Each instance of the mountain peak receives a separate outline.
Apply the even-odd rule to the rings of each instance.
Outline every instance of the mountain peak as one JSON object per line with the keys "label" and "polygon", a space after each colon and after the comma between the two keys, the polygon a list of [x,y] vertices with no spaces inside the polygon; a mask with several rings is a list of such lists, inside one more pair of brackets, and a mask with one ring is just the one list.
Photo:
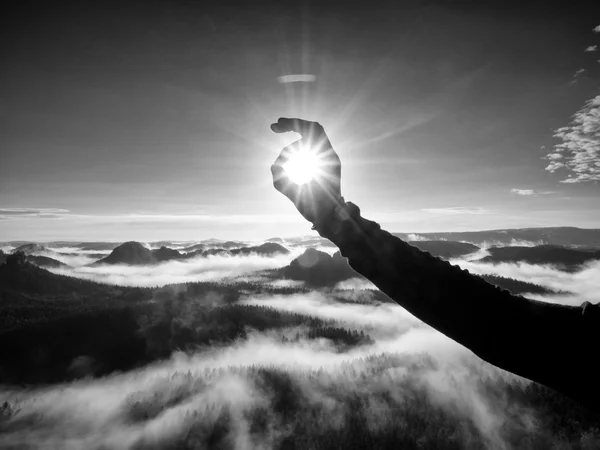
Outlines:
{"label": "mountain peak", "polygon": [[152,251],[147,248],[140,243],[135,241],[129,241],[120,245],[113,250],[109,256],[98,261],[93,264],[123,264],[136,265],[149,264],[155,262],[155,259]]}
{"label": "mountain peak", "polygon": [[29,255],[34,253],[38,253],[48,251],[47,247],[41,244],[35,243],[27,243],[29,244],[25,244],[21,245],[13,250],[13,253],[19,252],[23,252],[25,255]]}
{"label": "mountain peak", "polygon": [[333,256],[311,247],[281,270],[281,274],[287,278],[294,280],[300,280],[316,286],[323,286],[332,285],[349,278],[360,277],[349,265],[344,257],[338,252]]}

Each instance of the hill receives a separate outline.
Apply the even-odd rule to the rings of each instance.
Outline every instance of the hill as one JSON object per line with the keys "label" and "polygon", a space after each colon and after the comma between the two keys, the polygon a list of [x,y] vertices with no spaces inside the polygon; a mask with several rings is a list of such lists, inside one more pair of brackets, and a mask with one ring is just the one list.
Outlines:
{"label": "hill", "polygon": [[68,267],[68,265],[62,262],[52,258],[44,256],[34,255],[27,255],[27,261],[35,265],[42,267],[57,268],[64,267]]}
{"label": "hill", "polygon": [[185,256],[178,251],[164,246],[163,246],[158,249],[151,252],[155,262],[163,262],[172,260],[176,260],[185,258]]}
{"label": "hill", "polygon": [[268,256],[280,254],[288,254],[290,251],[285,247],[277,243],[268,242],[257,246],[245,247],[232,249],[227,252],[232,255],[245,255],[254,254]]}
{"label": "hill", "polygon": [[74,246],[82,250],[93,251],[98,251],[113,250],[120,245],[120,243],[106,242],[84,242],[74,245]]}
{"label": "hill", "polygon": [[224,250],[233,249],[239,248],[247,246],[243,242],[237,241],[220,241],[212,239],[209,239],[193,245],[180,249],[184,252],[192,252],[200,250],[211,249],[226,249]]}
{"label": "hill", "polygon": [[138,288],[125,288],[102,284],[67,276],[52,273],[27,261],[27,256],[21,252],[8,256],[5,262],[0,265],[0,330],[4,331],[30,323],[39,323],[83,312],[124,306],[148,296],[149,290]]}
{"label": "hill", "polygon": [[101,294],[113,294],[122,291],[114,287],[72,277],[54,274],[29,262],[29,257],[20,251],[7,257],[5,261],[0,267],[0,292],[10,292],[30,296],[42,296],[46,298],[71,298]]}
{"label": "hill", "polygon": [[431,241],[413,241],[409,244],[420,249],[421,250],[426,251],[433,255],[446,259],[455,258],[476,252],[480,248],[477,246],[469,243],[453,241],[446,241],[435,240]]}
{"label": "hill", "polygon": [[582,265],[591,261],[600,259],[600,251],[596,251],[582,250],[553,245],[539,245],[541,246],[529,247],[516,246],[506,247],[493,247],[489,249],[490,254],[479,261],[484,262],[496,263],[507,262],[525,262],[531,264],[550,264],[566,270],[576,270]]}
{"label": "hill", "polygon": [[319,286],[329,286],[350,278],[362,277],[351,268],[344,257],[338,252],[332,256],[324,252],[319,251],[313,248],[309,248],[304,253],[294,260],[287,266],[277,271],[277,274],[289,279],[303,281],[310,285]]}
{"label": "hill", "polygon": [[489,283],[496,285],[511,292],[516,295],[525,294],[534,294],[549,295],[556,294],[559,293],[543,286],[519,280],[489,274],[479,275],[479,276]]}
{"label": "hill", "polygon": [[106,257],[92,264],[94,265],[107,264],[117,264],[138,265],[151,264],[157,262],[151,250],[148,249],[138,242],[130,241],[122,244],[117,247]]}
{"label": "hill", "polygon": [[600,229],[585,229],[574,227],[548,227],[542,228],[503,229],[465,232],[419,233],[393,233],[404,240],[415,240],[415,238],[430,240],[442,240],[465,241],[480,245],[488,244],[497,245],[519,245],[519,241],[537,244],[544,244],[577,247],[583,247],[600,248]]}
{"label": "hill", "polygon": [[23,252],[24,254],[29,255],[36,253],[44,252],[48,252],[49,250],[46,246],[41,244],[35,243],[27,243],[29,244],[24,244],[19,246],[13,250],[13,253],[19,252]]}
{"label": "hill", "polygon": [[201,251],[205,249],[206,245],[201,243],[199,244],[195,244],[181,249],[182,252],[192,252]]}

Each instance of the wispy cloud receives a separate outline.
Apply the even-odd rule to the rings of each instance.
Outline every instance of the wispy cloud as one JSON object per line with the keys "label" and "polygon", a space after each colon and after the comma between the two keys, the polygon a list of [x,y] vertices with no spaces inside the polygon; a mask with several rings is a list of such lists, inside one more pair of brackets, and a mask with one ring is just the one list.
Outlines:
{"label": "wispy cloud", "polygon": [[544,157],[552,162],[544,169],[552,173],[560,169],[568,170],[569,174],[567,178],[560,182],[565,183],[574,183],[594,181],[600,181],[600,95],[597,96],[586,102],[584,106],[573,116],[574,118],[570,125],[555,130],[554,137],[560,139],[561,143],[554,146],[554,151]]}
{"label": "wispy cloud", "polygon": [[0,208],[0,220],[4,220],[20,218],[27,218],[31,217],[36,218],[58,218],[69,214],[70,210],[55,208]]}
{"label": "wispy cloud", "polygon": [[554,191],[540,191],[532,189],[522,189],[514,188],[509,191],[517,195],[522,196],[532,196],[549,195],[557,193]]}
{"label": "wispy cloud", "polygon": [[0,208],[0,218],[21,218],[34,217],[43,218],[66,217],[91,223],[208,223],[241,224],[284,223],[296,223],[299,217],[295,214],[180,214],[142,213],[93,215],[72,213],[68,210],[52,208]]}
{"label": "wispy cloud", "polygon": [[69,210],[64,209],[52,208],[0,208],[0,215],[21,215],[44,214],[60,214],[69,213]]}
{"label": "wispy cloud", "polygon": [[583,68],[581,68],[577,70],[576,71],[573,75],[572,80],[571,78],[570,84],[574,84],[578,79],[581,75],[582,75],[587,71]]}
{"label": "wispy cloud", "polygon": [[594,52],[598,50],[598,46],[596,45],[589,45],[585,50],[585,52]]}
{"label": "wispy cloud", "polygon": [[437,214],[446,214],[450,215],[459,214],[490,214],[491,212],[485,208],[477,207],[447,207],[443,208],[425,208],[421,210],[428,213]]}
{"label": "wispy cloud", "polygon": [[311,74],[292,74],[288,75],[278,76],[278,81],[283,84],[287,83],[302,82],[312,82],[316,81],[316,76]]}

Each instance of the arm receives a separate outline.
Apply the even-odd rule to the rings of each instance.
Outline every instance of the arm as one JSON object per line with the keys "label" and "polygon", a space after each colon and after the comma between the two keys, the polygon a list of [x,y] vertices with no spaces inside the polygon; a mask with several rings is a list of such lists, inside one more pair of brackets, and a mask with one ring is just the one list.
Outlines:
{"label": "arm", "polygon": [[494,286],[460,268],[413,247],[380,228],[378,224],[360,217],[360,210],[354,205],[341,203],[341,207],[315,225],[315,229],[324,237],[336,244],[355,270],[370,280],[383,292],[419,319],[466,347],[488,362],[518,375],[544,384],[591,406],[600,404],[600,387],[595,387],[600,373],[594,353],[595,341],[600,325],[599,307],[587,303],[578,308],[530,300]]}
{"label": "arm", "polygon": [[[581,402],[597,408],[600,403],[600,387],[596,387],[599,374],[593,350],[600,326],[600,307],[586,303],[580,307],[571,307],[530,300],[510,293],[486,282],[482,279],[410,245],[380,228],[377,223],[361,218],[359,208],[343,200],[340,187],[341,163],[323,129],[318,123],[282,118],[270,127],[277,133],[295,131],[302,135],[302,139],[284,149],[271,168],[275,188],[291,200],[302,215],[314,225],[314,229],[339,247],[343,256],[347,257],[352,268],[370,280],[387,295],[418,318],[469,349],[483,359],[501,368],[555,389]],[[291,153],[306,145],[316,150],[322,162],[322,175],[304,186],[292,183],[283,168]]]}

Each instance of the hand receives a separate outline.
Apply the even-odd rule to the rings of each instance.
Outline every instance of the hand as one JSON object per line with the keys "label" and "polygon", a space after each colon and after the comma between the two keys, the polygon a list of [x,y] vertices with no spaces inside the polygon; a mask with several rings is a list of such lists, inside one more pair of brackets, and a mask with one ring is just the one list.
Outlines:
{"label": "hand", "polygon": [[[279,118],[278,122],[271,125],[272,132],[281,133],[292,131],[301,134],[301,139],[284,148],[274,163],[271,167],[274,187],[292,201],[300,213],[308,220],[314,224],[326,219],[336,206],[343,203],[340,184],[341,180],[341,163],[330,142],[322,126],[318,123],[295,118]],[[290,156],[301,147],[307,147],[315,150],[320,163],[319,175],[308,182],[303,184],[294,183],[287,174],[284,167]]]}

